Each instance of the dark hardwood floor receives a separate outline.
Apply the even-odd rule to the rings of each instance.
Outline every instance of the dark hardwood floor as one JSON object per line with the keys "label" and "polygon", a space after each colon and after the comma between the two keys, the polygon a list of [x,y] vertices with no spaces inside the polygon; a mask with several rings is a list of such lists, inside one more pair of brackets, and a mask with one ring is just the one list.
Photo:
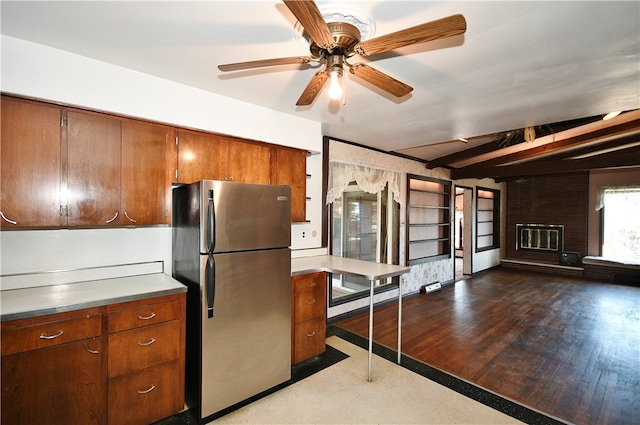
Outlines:
{"label": "dark hardwood floor", "polygon": [[[497,268],[445,287],[438,292],[409,296],[403,301],[402,352],[406,355],[528,407],[564,421],[577,424],[640,424],[640,287],[618,285],[545,274]],[[393,302],[374,309],[374,341],[392,349],[397,347],[397,304]],[[363,336],[368,337],[368,312],[338,321],[336,325]]]}

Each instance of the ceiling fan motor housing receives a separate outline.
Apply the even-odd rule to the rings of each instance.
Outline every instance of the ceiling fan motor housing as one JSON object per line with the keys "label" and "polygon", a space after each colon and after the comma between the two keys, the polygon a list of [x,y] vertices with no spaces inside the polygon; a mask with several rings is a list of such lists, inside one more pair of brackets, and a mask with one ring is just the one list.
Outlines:
{"label": "ceiling fan motor housing", "polygon": [[341,54],[347,57],[354,55],[354,47],[360,42],[361,36],[360,31],[354,26],[350,24],[342,22],[331,22],[327,24],[335,41],[334,46],[331,52],[318,46],[315,42],[311,42],[310,47],[311,54],[315,57],[325,57],[332,53]]}

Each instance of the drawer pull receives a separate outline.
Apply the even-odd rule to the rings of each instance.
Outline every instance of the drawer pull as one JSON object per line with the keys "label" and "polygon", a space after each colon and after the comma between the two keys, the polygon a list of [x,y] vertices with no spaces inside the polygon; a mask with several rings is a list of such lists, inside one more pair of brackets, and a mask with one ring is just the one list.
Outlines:
{"label": "drawer pull", "polygon": [[315,304],[317,302],[315,301],[317,300],[313,299],[305,302],[309,305]]}
{"label": "drawer pull", "polygon": [[149,393],[155,389],[155,387],[156,386],[152,385],[151,386],[149,389],[145,390],[138,390],[137,393],[140,394],[145,394]]}
{"label": "drawer pull", "polygon": [[42,339],[46,340],[50,340],[54,339],[63,335],[64,331],[62,330],[57,333],[58,334],[52,335],[45,335],[41,334],[39,338]]}
{"label": "drawer pull", "polygon": [[148,346],[154,343],[156,340],[155,338],[151,338],[150,341],[146,342],[147,343],[139,342],[138,341],[138,345],[143,346]]}
{"label": "drawer pull", "polygon": [[312,337],[316,335],[316,332],[314,331],[310,333],[306,333],[307,338],[308,337]]}
{"label": "drawer pull", "polygon": [[142,316],[138,315],[138,318],[141,320],[148,320],[154,318],[156,315],[156,313],[152,313],[148,316]]}
{"label": "drawer pull", "polygon": [[86,344],[88,343],[84,343],[84,347],[89,353],[94,354],[98,354],[100,353],[99,350],[93,350]]}

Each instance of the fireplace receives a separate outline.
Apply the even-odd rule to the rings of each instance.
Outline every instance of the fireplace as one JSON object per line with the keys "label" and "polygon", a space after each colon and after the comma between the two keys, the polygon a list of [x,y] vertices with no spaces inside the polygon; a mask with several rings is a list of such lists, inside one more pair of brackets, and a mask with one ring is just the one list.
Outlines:
{"label": "fireplace", "polygon": [[516,224],[516,231],[517,236],[516,247],[517,250],[539,251],[556,252],[563,251],[564,245],[563,232],[564,234],[564,225],[523,224]]}

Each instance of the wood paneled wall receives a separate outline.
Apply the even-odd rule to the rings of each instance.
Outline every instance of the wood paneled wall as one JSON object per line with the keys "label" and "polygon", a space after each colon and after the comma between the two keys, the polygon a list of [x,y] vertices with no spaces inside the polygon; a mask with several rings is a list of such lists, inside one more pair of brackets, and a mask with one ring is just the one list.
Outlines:
{"label": "wood paneled wall", "polygon": [[588,172],[548,176],[532,177],[514,180],[507,183],[507,193],[506,248],[505,252],[506,258],[538,262],[558,263],[558,253],[541,251],[516,250],[516,224],[537,224],[564,225],[564,251],[578,251],[582,257],[587,254],[588,232],[588,212],[589,178]]}

